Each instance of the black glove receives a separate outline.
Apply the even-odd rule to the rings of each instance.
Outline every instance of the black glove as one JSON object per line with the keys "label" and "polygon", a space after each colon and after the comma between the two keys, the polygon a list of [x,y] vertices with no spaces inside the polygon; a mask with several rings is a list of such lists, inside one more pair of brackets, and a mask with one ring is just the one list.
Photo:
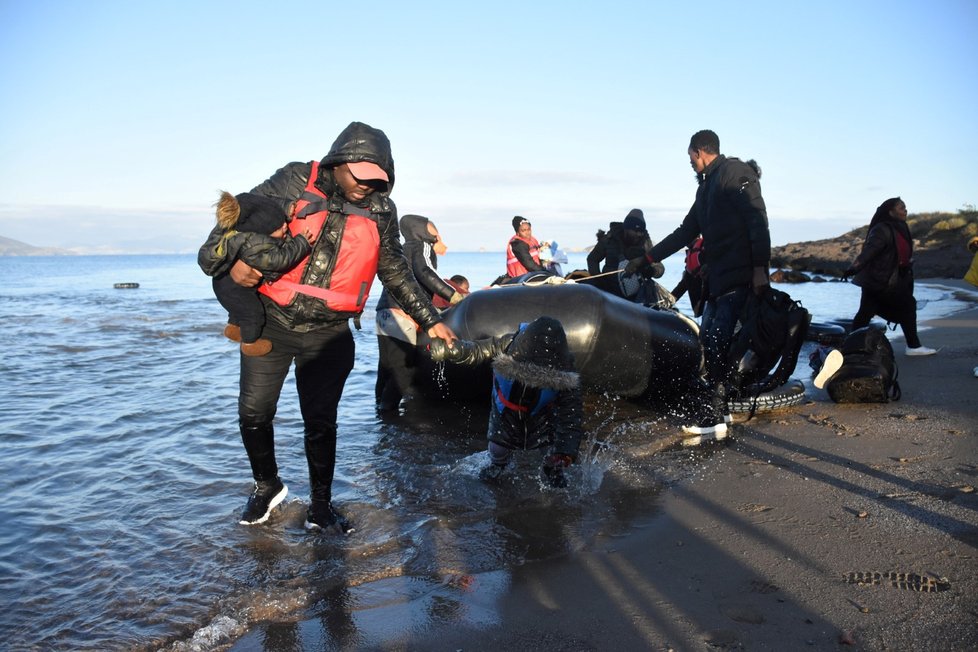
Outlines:
{"label": "black glove", "polygon": [[633,275],[647,264],[647,259],[643,256],[629,260],[623,271],[624,275]]}
{"label": "black glove", "polygon": [[472,342],[460,340],[456,340],[451,347],[445,340],[439,338],[433,338],[428,347],[429,352],[433,361],[438,362],[457,362],[465,357],[467,349],[472,347]]}
{"label": "black glove", "polygon": [[841,279],[843,282],[847,282],[849,278],[855,275],[858,271],[853,267],[849,267],[843,274]]}
{"label": "black glove", "polygon": [[573,457],[566,454],[553,453],[545,457],[543,466],[541,470],[541,479],[551,487],[558,488],[566,487],[568,483],[564,470],[573,463]]}

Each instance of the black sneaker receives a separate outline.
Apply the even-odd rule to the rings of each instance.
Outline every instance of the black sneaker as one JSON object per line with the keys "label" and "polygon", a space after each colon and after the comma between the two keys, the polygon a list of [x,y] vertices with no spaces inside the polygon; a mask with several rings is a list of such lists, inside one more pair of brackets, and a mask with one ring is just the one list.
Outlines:
{"label": "black sneaker", "polygon": [[307,530],[320,530],[331,528],[343,534],[348,534],[354,531],[354,528],[347,518],[340,513],[329,501],[313,501],[308,508],[304,526]]}
{"label": "black sneaker", "polygon": [[691,422],[683,425],[682,429],[685,436],[683,444],[688,446],[697,445],[707,440],[718,440],[726,438],[728,429],[726,420],[727,414],[727,409],[717,410],[711,405],[706,407]]}
{"label": "black sneaker", "polygon": [[505,468],[505,464],[502,465],[498,464],[492,463],[480,470],[479,475],[480,480],[490,483],[497,483],[499,480]]}
{"label": "black sneaker", "polygon": [[282,502],[288,493],[288,489],[277,476],[273,481],[256,481],[253,491],[242,514],[239,524],[250,525],[263,523],[268,519],[272,509]]}

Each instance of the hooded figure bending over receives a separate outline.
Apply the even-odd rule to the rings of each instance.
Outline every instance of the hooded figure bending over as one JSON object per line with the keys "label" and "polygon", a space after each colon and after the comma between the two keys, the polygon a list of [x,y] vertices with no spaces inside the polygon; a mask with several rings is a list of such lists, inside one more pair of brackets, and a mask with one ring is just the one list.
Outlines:
{"label": "hooded figure bending over", "polygon": [[568,484],[563,470],[576,460],[583,434],[582,423],[583,411],[579,377],[561,323],[551,317],[541,317],[522,326],[516,333],[469,342],[457,340],[453,349],[449,349],[442,340],[432,340],[431,353],[434,360],[475,366],[492,360],[493,380],[491,409],[488,430],[488,447],[491,463],[480,471],[480,479],[491,482],[499,478],[507,465],[514,450],[543,449],[542,479],[552,487],[564,487]]}

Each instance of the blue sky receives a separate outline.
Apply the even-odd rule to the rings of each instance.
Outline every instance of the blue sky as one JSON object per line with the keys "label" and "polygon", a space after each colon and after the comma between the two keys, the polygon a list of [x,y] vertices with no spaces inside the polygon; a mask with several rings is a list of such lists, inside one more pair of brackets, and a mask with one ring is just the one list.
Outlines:
{"label": "blue sky", "polygon": [[392,193],[401,213],[424,214],[436,222],[452,250],[503,250],[514,213],[531,219],[536,235],[573,249],[593,244],[594,231],[637,207],[644,209],[653,239],[661,239],[680,222],[696,190],[685,149],[692,132],[708,127],[720,134],[722,153],[760,162],[774,244],[833,236],[865,223],[882,199],[901,194],[911,211],[954,210],[978,202],[978,119],[978,2],[830,1],[815,3],[769,2],[427,2],[317,3],[0,0],[0,235],[34,244],[95,252],[195,252],[211,226],[218,190],[247,191],[287,162],[322,158],[340,129],[356,119],[385,130],[393,145],[398,180]]}

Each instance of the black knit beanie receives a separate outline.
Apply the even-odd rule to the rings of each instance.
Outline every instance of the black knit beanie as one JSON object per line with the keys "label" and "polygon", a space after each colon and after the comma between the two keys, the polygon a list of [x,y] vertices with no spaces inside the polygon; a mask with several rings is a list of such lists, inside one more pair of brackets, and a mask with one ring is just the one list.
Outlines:
{"label": "black knit beanie", "polygon": [[520,225],[525,222],[528,223],[530,222],[523,217],[518,215],[513,217],[512,222],[513,227],[514,231],[518,233]]}
{"label": "black knit beanie", "polygon": [[623,222],[623,228],[631,230],[642,231],[646,231],[646,224],[642,210],[635,208],[628,213]]}
{"label": "black knit beanie", "polygon": [[279,229],[287,220],[287,216],[280,206],[274,201],[266,197],[251,193],[242,193],[235,196],[240,206],[240,216],[236,227],[238,231],[269,234]]}

